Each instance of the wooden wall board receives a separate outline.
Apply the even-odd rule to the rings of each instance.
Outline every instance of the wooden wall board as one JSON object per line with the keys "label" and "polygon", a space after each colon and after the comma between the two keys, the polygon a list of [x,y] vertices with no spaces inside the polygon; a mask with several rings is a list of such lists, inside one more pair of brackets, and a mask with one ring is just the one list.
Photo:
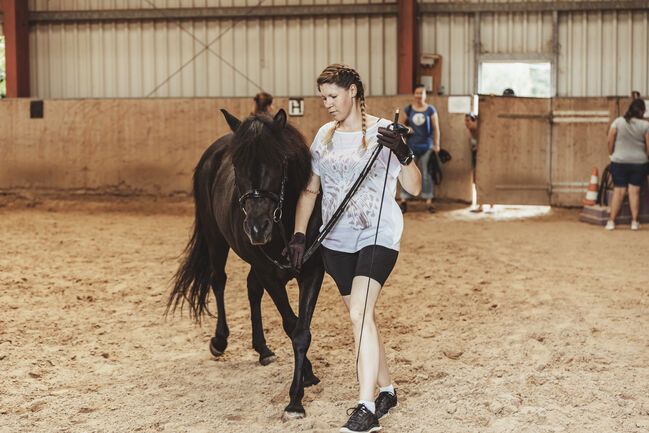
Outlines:
{"label": "wooden wall board", "polygon": [[597,167],[600,177],[609,160],[607,146],[607,137],[610,124],[617,116],[617,98],[557,98],[552,100],[553,121],[552,126],[552,160],[551,165],[552,197],[551,204],[561,206],[581,206],[593,167]]}
{"label": "wooden wall board", "polygon": [[[230,131],[219,109],[224,107],[240,118],[247,116],[252,108],[251,98],[223,98],[161,99],[111,99],[45,100],[43,119],[31,119],[29,115],[30,99],[8,99],[0,101],[0,117],[6,121],[0,131],[0,192],[17,192],[26,190],[44,194],[86,194],[90,193],[143,194],[164,196],[190,192],[193,169],[203,151],[217,138]],[[434,97],[429,100],[439,110],[442,145],[453,154],[453,160],[447,165],[443,184],[437,189],[436,196],[470,201],[470,153],[467,147],[468,134],[464,129],[462,115],[447,115],[447,97]],[[331,119],[319,98],[305,98],[305,116],[288,118],[304,134],[309,146],[318,128]],[[410,103],[411,96],[367,98],[369,113],[392,119],[395,106],[403,107]],[[275,109],[288,108],[288,98],[276,98]]]}
{"label": "wooden wall board", "polygon": [[549,99],[492,96],[483,95],[479,98],[480,120],[478,160],[476,173],[477,197],[479,203],[524,204],[545,205],[549,204],[550,119],[551,104]]}

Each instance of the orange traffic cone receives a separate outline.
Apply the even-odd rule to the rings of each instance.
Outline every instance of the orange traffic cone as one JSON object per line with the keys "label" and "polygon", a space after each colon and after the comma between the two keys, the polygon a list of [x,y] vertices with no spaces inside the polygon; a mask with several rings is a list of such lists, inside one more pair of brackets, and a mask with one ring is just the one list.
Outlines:
{"label": "orange traffic cone", "polygon": [[595,205],[597,199],[599,186],[598,188],[599,181],[598,183],[598,171],[597,167],[593,167],[589,185],[588,186],[585,199],[584,198],[583,204],[584,206],[589,205]]}

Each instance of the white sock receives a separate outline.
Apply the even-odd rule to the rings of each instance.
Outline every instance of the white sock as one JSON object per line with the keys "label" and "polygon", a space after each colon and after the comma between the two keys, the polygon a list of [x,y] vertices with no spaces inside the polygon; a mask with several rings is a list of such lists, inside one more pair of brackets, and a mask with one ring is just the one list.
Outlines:
{"label": "white sock", "polygon": [[389,385],[389,386],[379,388],[379,392],[388,392],[393,395],[395,395],[395,393],[393,385]]}
{"label": "white sock", "polygon": [[359,400],[359,404],[362,404],[369,410],[373,413],[375,413],[375,403],[373,402],[361,400]]}

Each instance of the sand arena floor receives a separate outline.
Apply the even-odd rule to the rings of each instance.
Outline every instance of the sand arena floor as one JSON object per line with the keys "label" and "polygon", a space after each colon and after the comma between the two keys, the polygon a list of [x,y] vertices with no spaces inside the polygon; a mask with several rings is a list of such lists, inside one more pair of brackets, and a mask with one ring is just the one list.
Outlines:
{"label": "sand arena floor", "polygon": [[[280,358],[270,366],[260,366],[251,345],[248,301],[244,283],[248,267],[233,254],[228,264],[227,308],[231,336],[226,354],[215,361],[207,347],[216,321],[208,317],[200,328],[184,314],[163,318],[170,281],[191,230],[192,202],[119,201],[104,202],[61,201],[0,203],[0,432],[335,432],[346,419],[345,411],[357,399],[351,327],[332,280],[326,276],[312,327],[313,339],[309,354],[321,383],[305,391],[306,419],[283,423],[280,418],[287,401],[293,362],[291,344],[281,329],[279,315],[266,294],[262,303],[267,342]],[[439,213],[408,212],[400,259],[379,300],[377,313],[401,406],[382,422],[385,432],[469,433],[510,432],[649,432],[649,226],[636,233],[624,227],[611,233],[577,221],[578,210],[553,210],[534,217],[534,212],[501,207],[493,214],[472,214],[458,204],[442,204]],[[292,301],[297,301],[296,284],[288,286]]]}

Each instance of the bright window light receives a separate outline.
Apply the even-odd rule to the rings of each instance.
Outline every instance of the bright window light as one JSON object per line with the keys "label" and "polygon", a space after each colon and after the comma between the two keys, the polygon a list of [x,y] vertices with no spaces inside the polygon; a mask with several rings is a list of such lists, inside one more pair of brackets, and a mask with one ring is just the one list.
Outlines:
{"label": "bright window light", "polygon": [[484,94],[489,94],[502,95],[504,90],[508,88],[513,89],[516,96],[548,98],[551,97],[551,63],[519,63],[509,62],[505,63],[487,62],[481,63],[481,69],[479,85],[479,93]]}

